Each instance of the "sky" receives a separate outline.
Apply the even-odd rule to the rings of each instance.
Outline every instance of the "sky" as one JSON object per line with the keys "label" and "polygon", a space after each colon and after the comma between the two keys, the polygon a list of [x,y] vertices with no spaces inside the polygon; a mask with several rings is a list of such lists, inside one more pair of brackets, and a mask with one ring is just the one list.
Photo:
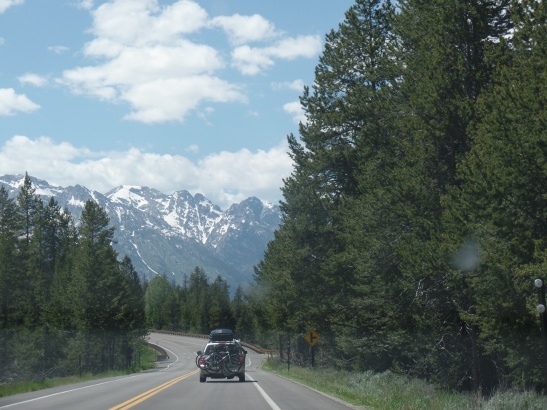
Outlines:
{"label": "sky", "polygon": [[288,153],[287,135],[298,135],[298,123],[306,120],[299,102],[304,86],[313,86],[315,68],[322,53],[326,34],[341,23],[353,0],[42,0],[0,0],[0,174],[28,174],[58,186],[82,185],[103,194],[120,185],[138,185],[157,189],[166,194],[181,190],[200,193],[223,209],[252,195],[274,204],[282,199],[281,186],[293,169]]}

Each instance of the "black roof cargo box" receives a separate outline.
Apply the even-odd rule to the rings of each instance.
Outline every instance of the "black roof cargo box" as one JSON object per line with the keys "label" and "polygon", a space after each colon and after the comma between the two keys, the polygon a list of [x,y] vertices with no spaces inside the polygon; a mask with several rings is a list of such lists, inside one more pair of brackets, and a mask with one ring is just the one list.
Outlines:
{"label": "black roof cargo box", "polygon": [[211,331],[209,339],[212,343],[213,342],[232,341],[234,338],[232,330],[228,329],[216,329]]}

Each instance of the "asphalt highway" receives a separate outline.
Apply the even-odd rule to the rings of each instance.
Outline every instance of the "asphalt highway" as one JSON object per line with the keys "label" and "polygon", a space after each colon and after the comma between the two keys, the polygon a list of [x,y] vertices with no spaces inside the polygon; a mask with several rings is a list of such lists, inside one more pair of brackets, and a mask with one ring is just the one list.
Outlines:
{"label": "asphalt highway", "polygon": [[231,380],[221,379],[207,379],[206,383],[199,383],[199,371],[195,364],[196,351],[203,350],[206,340],[202,339],[154,333],[150,335],[149,341],[162,347],[168,353],[169,358],[158,363],[158,367],[154,370],[126,376],[115,377],[0,398],[0,409],[28,410],[63,409],[93,410],[102,409],[120,410],[125,409],[142,410],[146,409],[163,410],[183,409],[218,410],[344,410],[355,408],[281,377],[260,370],[260,366],[265,356],[248,349],[246,368],[246,382],[239,382],[237,378]]}

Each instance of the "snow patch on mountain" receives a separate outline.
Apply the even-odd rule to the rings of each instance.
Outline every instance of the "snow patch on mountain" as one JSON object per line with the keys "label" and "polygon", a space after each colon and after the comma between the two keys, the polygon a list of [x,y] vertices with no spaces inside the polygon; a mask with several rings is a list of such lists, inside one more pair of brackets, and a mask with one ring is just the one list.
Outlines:
{"label": "snow patch on mountain", "polygon": [[[146,277],[170,273],[178,283],[183,283],[185,275],[189,275],[196,267],[201,267],[213,280],[218,274],[226,279],[234,292],[237,286],[252,282],[254,271],[253,267],[259,263],[267,246],[282,221],[279,207],[252,197],[231,206],[226,212],[199,193],[193,195],[184,189],[166,195],[156,189],[135,185],[120,186],[105,194],[90,190],[80,185],[65,187],[54,186],[45,181],[30,177],[37,194],[47,202],[52,195],[60,206],[70,212],[77,225],[86,200],[92,200],[99,204],[108,214],[111,224],[116,227],[113,246],[121,257],[129,256],[138,272]],[[16,198],[24,179],[24,175],[5,175],[0,177],[0,185],[4,185],[10,198]]]}
{"label": "snow patch on mountain", "polygon": [[[85,203],[84,201],[74,198],[72,195],[68,202],[69,205],[81,207],[83,208],[83,207]],[[49,196],[55,196],[53,195],[46,195]],[[39,195],[45,195],[40,193]]]}

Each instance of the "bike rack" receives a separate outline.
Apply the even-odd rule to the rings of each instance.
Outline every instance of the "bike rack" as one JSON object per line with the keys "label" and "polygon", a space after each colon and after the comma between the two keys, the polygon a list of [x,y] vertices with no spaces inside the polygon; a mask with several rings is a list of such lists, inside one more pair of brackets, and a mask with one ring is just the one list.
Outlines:
{"label": "bike rack", "polygon": [[197,367],[203,370],[208,374],[217,376],[221,375],[227,377],[236,375],[241,372],[245,365],[246,351],[240,346],[236,344],[223,343],[214,347],[214,351],[209,354],[202,353],[196,356],[196,360],[195,360]]}

